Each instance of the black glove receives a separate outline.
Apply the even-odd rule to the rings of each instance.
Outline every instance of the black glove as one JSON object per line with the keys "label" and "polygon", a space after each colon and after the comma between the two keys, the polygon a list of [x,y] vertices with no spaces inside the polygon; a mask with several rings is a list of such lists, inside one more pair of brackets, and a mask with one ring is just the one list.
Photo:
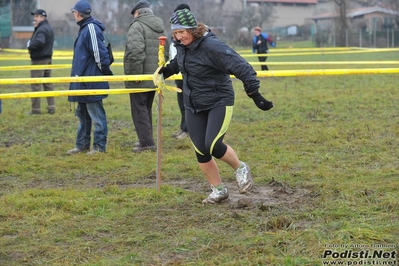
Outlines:
{"label": "black glove", "polygon": [[272,102],[267,100],[258,92],[255,92],[250,95],[247,95],[251,98],[252,98],[257,107],[262,110],[266,111],[272,108],[273,107],[273,103]]}
{"label": "black glove", "polygon": [[174,74],[173,72],[172,74],[172,72],[168,66],[165,66],[161,68],[160,69],[158,72],[159,74],[163,74],[164,79],[166,79]]}

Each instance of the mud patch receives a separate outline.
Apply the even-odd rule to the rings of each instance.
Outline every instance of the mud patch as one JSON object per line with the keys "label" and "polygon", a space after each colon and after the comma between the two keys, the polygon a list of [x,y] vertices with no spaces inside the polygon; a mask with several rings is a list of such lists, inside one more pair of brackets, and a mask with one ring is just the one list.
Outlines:
{"label": "mud patch", "polygon": [[[262,210],[267,211],[283,205],[292,208],[299,205],[306,204],[306,205],[313,201],[314,196],[308,189],[302,188],[295,188],[276,180],[273,178],[267,185],[255,185],[253,189],[249,193],[241,194],[238,191],[237,183],[229,182],[222,183],[229,189],[229,198],[221,203],[228,206],[232,209],[247,209],[258,208]],[[198,185],[193,181],[170,181],[163,183],[168,185],[181,187],[181,188],[199,193],[204,193],[204,197],[206,197],[208,192],[211,192],[207,184]]]}

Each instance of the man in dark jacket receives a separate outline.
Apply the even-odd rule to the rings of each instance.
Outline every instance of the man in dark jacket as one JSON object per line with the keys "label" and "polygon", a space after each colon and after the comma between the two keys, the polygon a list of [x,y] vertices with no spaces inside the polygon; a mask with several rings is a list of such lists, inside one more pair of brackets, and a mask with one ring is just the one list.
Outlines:
{"label": "man in dark jacket", "polygon": [[[28,42],[27,47],[30,54],[31,62],[32,65],[52,65],[52,60],[54,37],[54,33],[47,19],[47,12],[41,9],[39,9],[34,12],[30,13],[34,16],[34,26],[35,28],[32,36]],[[51,72],[50,68],[45,70],[31,70],[31,78],[46,77],[51,77]],[[40,102],[40,98],[32,98],[32,111],[28,114],[41,114]],[[47,108],[48,113],[53,114],[55,113],[55,102],[54,97],[47,97],[48,109]],[[53,84],[48,83],[44,83],[43,87],[45,91],[53,91]],[[33,92],[41,90],[41,84],[31,84],[31,88]]]}
{"label": "man in dark jacket", "polygon": [[[253,44],[253,52],[255,52],[255,51],[259,54],[267,54],[269,51],[268,44],[269,44],[273,47],[275,47],[275,43],[269,35],[265,33],[261,32],[261,28],[259,27],[255,27],[254,31]],[[260,62],[264,62],[267,60],[267,56],[259,56],[258,58]],[[268,70],[268,68],[266,64],[262,65],[261,64],[261,69],[264,70]]]}
{"label": "man in dark jacket", "polygon": [[[73,8],[71,9],[77,23],[80,27],[79,33],[74,45],[74,52],[72,65],[71,76],[93,76],[112,75],[110,68],[110,58],[105,43],[105,38],[103,32],[106,29],[102,23],[94,19],[91,15],[92,10],[90,5],[86,0],[82,0],[77,2]],[[86,154],[94,154],[100,152],[105,152],[107,140],[107,120],[102,100],[109,95],[103,95],[81,96],[68,96],[69,102],[77,102],[76,116],[79,118],[79,124],[77,132],[76,144],[75,148],[67,152],[69,155],[78,153],[90,149],[91,136],[91,127],[93,122],[95,129],[94,134],[93,149]],[[70,83],[70,90],[99,89],[109,89],[109,82],[80,82],[80,83]]]}
{"label": "man in dark jacket", "polygon": [[[150,8],[150,3],[144,0],[140,0],[134,6],[131,12],[134,18],[129,27],[124,57],[124,75],[133,75],[152,74],[158,68],[158,56],[159,42],[158,38],[161,36],[166,36],[165,28],[163,22],[159,17],[155,16]],[[130,93],[131,115],[139,141],[135,145],[132,152],[141,152],[145,150],[151,150],[155,152],[156,148],[153,137],[152,114],[152,106],[155,95],[155,91],[150,92],[136,93]],[[129,81],[124,83],[126,88],[155,88],[153,81],[146,81],[140,82]],[[165,44],[165,61],[168,61],[169,45]]]}

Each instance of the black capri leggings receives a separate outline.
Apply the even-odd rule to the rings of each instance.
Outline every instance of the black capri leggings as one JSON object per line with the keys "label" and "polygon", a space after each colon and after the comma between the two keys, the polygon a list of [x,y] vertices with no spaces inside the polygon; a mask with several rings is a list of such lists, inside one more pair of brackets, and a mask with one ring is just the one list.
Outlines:
{"label": "black capri leggings", "polygon": [[204,163],[209,162],[213,156],[218,159],[222,158],[225,154],[227,150],[227,146],[222,142],[231,120],[233,112],[233,106],[220,106],[209,110],[196,113],[186,110],[185,115],[189,135],[194,146],[198,163]]}

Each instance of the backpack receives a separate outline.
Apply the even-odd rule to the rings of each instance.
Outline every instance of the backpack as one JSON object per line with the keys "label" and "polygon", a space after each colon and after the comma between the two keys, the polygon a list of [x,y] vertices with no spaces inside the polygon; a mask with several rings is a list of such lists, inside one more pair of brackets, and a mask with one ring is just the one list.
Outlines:
{"label": "backpack", "polygon": [[112,50],[111,44],[109,40],[105,34],[104,35],[104,39],[105,45],[107,49],[109,55],[110,61],[110,65],[114,62],[114,58]]}

